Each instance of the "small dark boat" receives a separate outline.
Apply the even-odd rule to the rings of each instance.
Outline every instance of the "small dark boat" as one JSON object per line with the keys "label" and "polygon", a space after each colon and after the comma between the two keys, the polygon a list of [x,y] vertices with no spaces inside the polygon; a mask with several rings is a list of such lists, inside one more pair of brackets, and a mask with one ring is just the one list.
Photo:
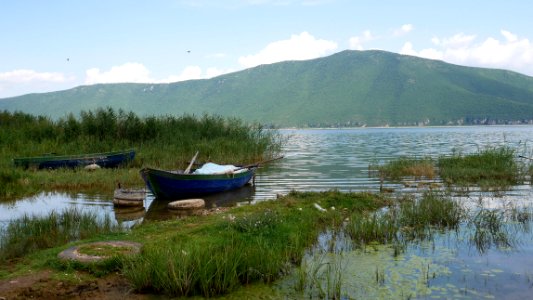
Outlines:
{"label": "small dark boat", "polygon": [[257,168],[258,167],[247,167],[237,168],[233,171],[214,174],[198,174],[181,171],[167,171],[148,168],[144,168],[140,172],[148,188],[157,198],[164,199],[182,199],[186,197],[199,196],[221,192],[236,189],[241,187],[248,183],[253,177]]}
{"label": "small dark boat", "polygon": [[110,152],[97,153],[74,155],[47,155],[36,157],[32,157],[14,158],[14,165],[18,167],[28,168],[43,169],[72,168],[85,167],[90,165],[94,166],[96,165],[103,168],[111,168],[119,166],[119,165],[133,160],[135,156],[135,151],[131,149],[130,150]]}

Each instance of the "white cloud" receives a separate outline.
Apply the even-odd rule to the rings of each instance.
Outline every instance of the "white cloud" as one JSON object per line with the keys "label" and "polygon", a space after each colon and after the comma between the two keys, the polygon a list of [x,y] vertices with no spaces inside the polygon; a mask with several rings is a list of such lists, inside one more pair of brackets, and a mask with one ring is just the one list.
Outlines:
{"label": "white cloud", "polygon": [[394,30],[393,33],[394,36],[402,36],[410,32],[414,29],[414,26],[411,24],[404,24],[399,28]]}
{"label": "white cloud", "polygon": [[98,68],[91,68],[86,71],[86,77],[85,82],[86,84],[107,83],[117,83],[130,82],[135,83],[150,82],[154,81],[149,77],[150,72],[145,66],[139,63],[129,63],[131,62],[118,66],[114,66],[108,71],[102,71]]}
{"label": "white cloud", "polygon": [[132,83],[167,83],[198,79],[206,79],[230,72],[232,70],[223,70],[215,68],[208,68],[205,73],[200,66],[186,66],[179,75],[171,75],[165,78],[161,79],[152,78],[150,75],[151,72],[142,64],[138,63],[125,63],[125,64],[113,67],[108,71],[102,71],[97,68],[93,68],[86,71],[85,84],[110,83],[123,83],[127,82]]}
{"label": "white cloud", "polygon": [[500,30],[501,37],[500,39],[489,37],[478,43],[476,35],[467,35],[460,33],[448,38],[443,39],[435,37],[431,40],[436,48],[428,48],[416,51],[410,42],[405,43],[399,53],[433,59],[438,59],[457,64],[482,67],[509,69],[530,75],[533,75],[533,44],[526,38],[521,38],[514,34],[505,30]]}
{"label": "white cloud", "polygon": [[336,49],[337,49],[337,43],[330,41],[316,38],[307,32],[303,32],[298,35],[292,35],[290,39],[273,42],[269,44],[257,54],[245,56],[239,58],[239,63],[246,68],[252,67],[263,64],[268,64],[282,61],[293,60],[305,60],[320,57],[330,53]]}
{"label": "white cloud", "polygon": [[41,92],[48,92],[69,87],[75,80],[75,78],[71,76],[67,76],[62,73],[54,72],[38,72],[34,70],[24,69],[16,69],[18,70],[9,71],[0,73],[0,98],[9,97],[30,93]]}
{"label": "white cloud", "polygon": [[23,69],[16,70],[0,73],[0,82],[11,83],[22,83],[41,82],[45,82],[60,83],[65,82],[70,79],[66,78],[64,74],[55,72],[38,72],[33,70]]}
{"label": "white cloud", "polygon": [[373,40],[376,39],[369,30],[365,30],[361,36],[350,37],[349,41],[349,48],[355,50],[363,50],[365,49],[363,45],[363,44]]}
{"label": "white cloud", "polygon": [[505,37],[508,42],[516,42],[518,39],[517,35],[513,34],[510,32],[505,30],[501,30],[501,34]]}
{"label": "white cloud", "polygon": [[476,35],[466,35],[463,33],[459,33],[449,38],[440,39],[436,37],[431,38],[432,43],[438,46],[453,48],[456,48],[465,47],[469,45],[476,39]]}

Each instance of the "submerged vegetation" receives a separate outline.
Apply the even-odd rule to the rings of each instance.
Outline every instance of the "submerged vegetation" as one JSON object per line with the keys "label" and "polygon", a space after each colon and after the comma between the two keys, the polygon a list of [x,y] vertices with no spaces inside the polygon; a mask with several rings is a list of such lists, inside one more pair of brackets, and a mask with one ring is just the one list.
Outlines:
{"label": "submerged vegetation", "polygon": [[[195,152],[199,151],[198,162],[211,160],[220,163],[246,164],[270,158],[280,151],[281,140],[275,131],[266,130],[256,124],[247,124],[237,119],[206,115],[198,117],[193,115],[152,117],[140,117],[131,112],[101,108],[94,111],[81,112],[79,118],[69,115],[56,121],[40,116],[34,116],[22,113],[0,112],[0,198],[8,199],[46,189],[70,189],[85,190],[90,189],[111,190],[118,181],[131,185],[143,185],[137,170],[144,166],[166,169],[184,168]],[[37,172],[13,168],[13,157],[41,156],[45,154],[73,154],[94,153],[133,148],[137,151],[136,159],[124,168],[98,170],[97,175],[81,170],[57,170]]]}

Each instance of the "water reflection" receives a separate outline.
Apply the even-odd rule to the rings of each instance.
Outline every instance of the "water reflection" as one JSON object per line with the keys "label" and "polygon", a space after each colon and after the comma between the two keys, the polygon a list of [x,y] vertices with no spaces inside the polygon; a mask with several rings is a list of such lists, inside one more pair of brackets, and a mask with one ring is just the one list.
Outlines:
{"label": "water reflection", "polygon": [[[255,192],[255,187],[251,185],[246,185],[239,189],[202,197],[204,200],[207,209],[221,207],[230,207],[245,204],[249,204]],[[183,210],[172,210],[167,208],[168,203],[174,200],[163,200],[157,199],[156,201],[152,201],[144,218],[147,220],[165,220],[183,217],[197,213],[197,211]]]}

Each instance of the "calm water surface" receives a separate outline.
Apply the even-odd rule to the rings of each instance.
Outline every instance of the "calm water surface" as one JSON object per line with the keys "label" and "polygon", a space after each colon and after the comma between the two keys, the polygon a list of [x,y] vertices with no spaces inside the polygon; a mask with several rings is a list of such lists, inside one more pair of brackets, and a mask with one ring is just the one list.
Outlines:
{"label": "calm water surface", "polygon": [[[282,134],[288,138],[284,151],[285,158],[262,168],[258,172],[254,186],[248,186],[238,191],[206,197],[209,206],[223,206],[242,205],[276,198],[276,194],[285,194],[292,190],[317,191],[336,189],[343,191],[379,191],[379,181],[369,175],[369,165],[385,162],[400,156],[437,157],[455,152],[470,153],[489,147],[506,145],[518,150],[518,154],[533,156],[533,126],[491,126],[485,127],[393,128],[371,128],[328,130],[281,130]],[[386,298],[392,295],[409,295],[413,298],[521,298],[530,293],[533,286],[533,243],[531,233],[520,233],[521,241],[515,249],[491,249],[482,255],[464,243],[465,238],[444,235],[429,245],[414,245],[400,259],[391,257],[390,250],[384,249],[373,251],[352,251],[345,257],[347,288],[366,292],[358,297]],[[153,201],[153,196],[146,197],[144,208],[128,209],[114,209],[112,202],[112,194],[95,194],[42,193],[36,196],[0,205],[0,222],[4,223],[25,213],[34,214],[47,214],[51,211],[75,206],[83,210],[90,210],[109,215],[117,221],[132,224],[147,219],[174,218],[179,216],[167,210],[165,202]],[[511,204],[532,207],[533,195],[531,184],[516,186],[510,191],[498,194],[475,191],[461,196],[461,200],[471,206],[480,205],[492,208],[500,208]],[[388,286],[372,288],[371,281],[375,278],[376,266],[383,269]],[[418,192],[417,188],[397,183],[387,183],[388,187],[398,193]],[[425,281],[421,289],[419,280],[428,266],[432,272],[431,279]],[[369,277],[364,279],[365,267]],[[368,285],[367,290],[360,288]]]}

